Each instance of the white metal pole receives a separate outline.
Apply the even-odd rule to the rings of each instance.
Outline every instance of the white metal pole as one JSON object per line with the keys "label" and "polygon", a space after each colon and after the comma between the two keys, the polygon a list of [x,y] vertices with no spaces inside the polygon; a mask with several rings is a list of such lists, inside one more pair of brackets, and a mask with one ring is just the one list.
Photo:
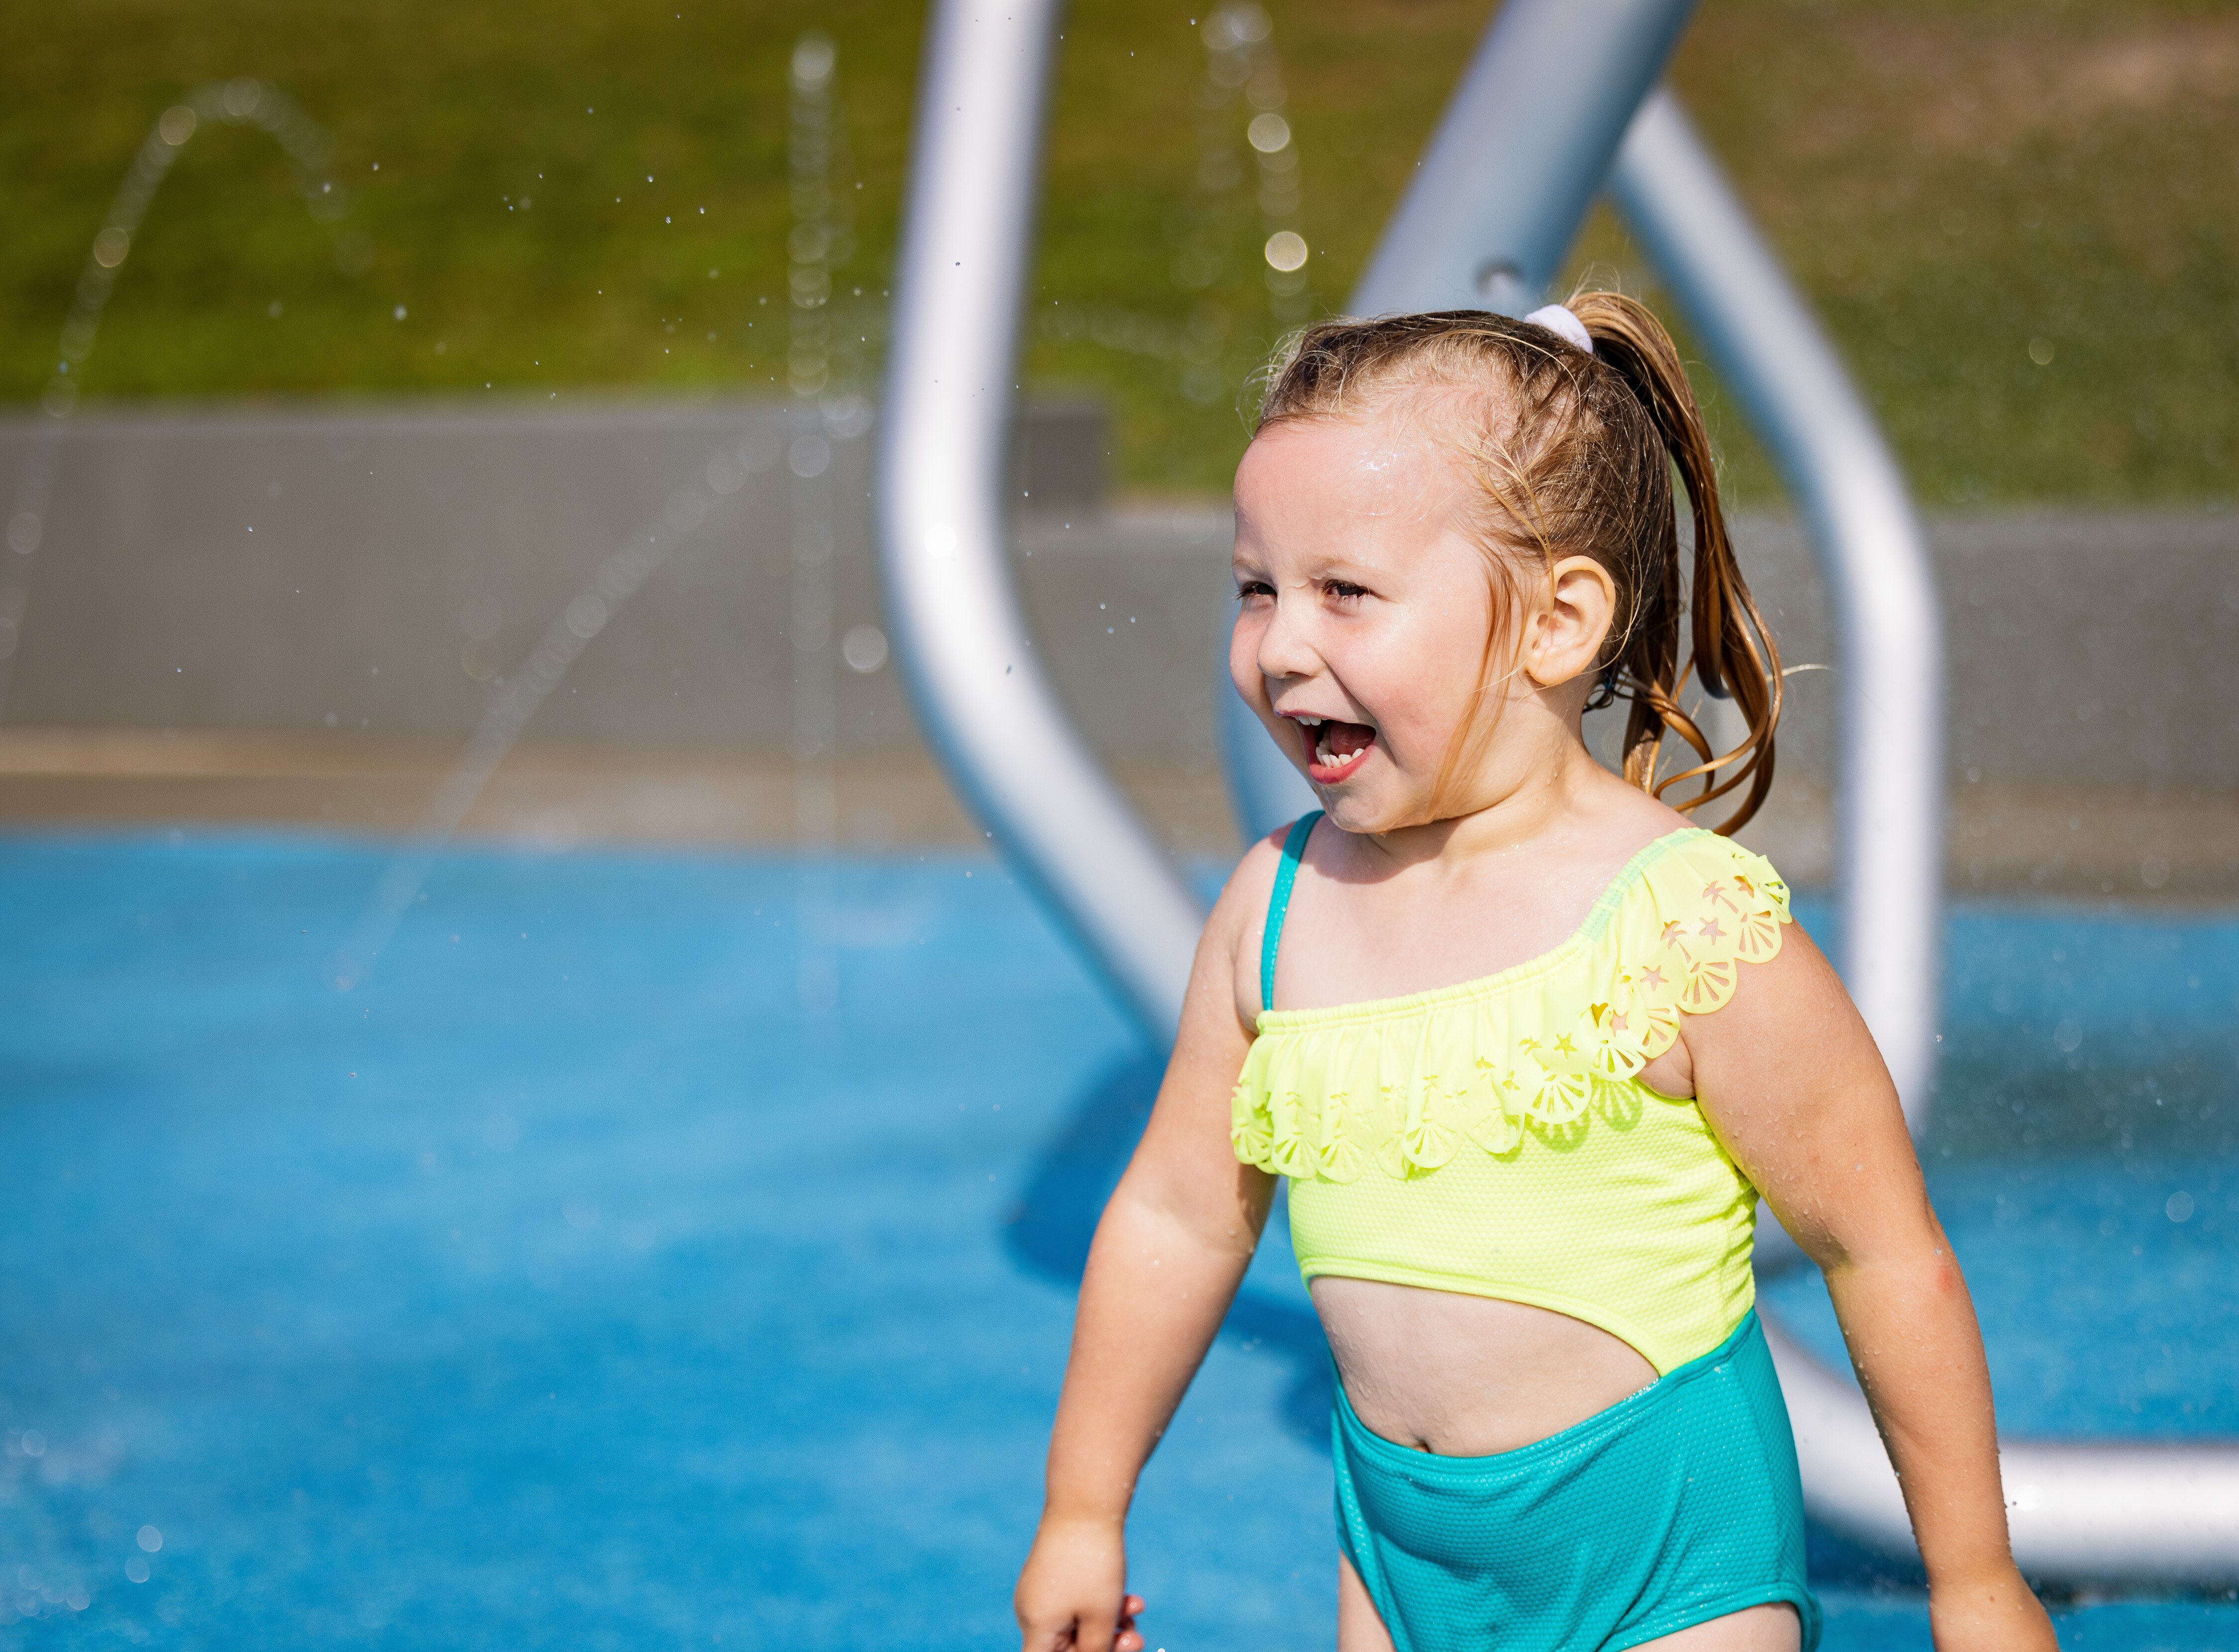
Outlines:
{"label": "white metal pole", "polygon": [[939,0],[930,19],[918,109],[879,451],[877,514],[887,612],[899,662],[930,745],[987,831],[1154,1038],[1172,1040],[1203,912],[1066,717],[1048,682],[1020,610],[1008,565],[1003,495],[1022,298],[1028,273],[1046,89],[1060,7],[1053,0]]}

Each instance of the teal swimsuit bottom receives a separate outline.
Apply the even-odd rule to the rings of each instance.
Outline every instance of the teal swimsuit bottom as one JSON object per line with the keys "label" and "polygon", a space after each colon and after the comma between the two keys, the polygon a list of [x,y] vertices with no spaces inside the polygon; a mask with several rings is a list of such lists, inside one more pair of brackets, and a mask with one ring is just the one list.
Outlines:
{"label": "teal swimsuit bottom", "polygon": [[1370,1432],[1354,1414],[1339,1384],[1332,1424],[1339,1538],[1399,1652],[1615,1652],[1757,1604],[1786,1601],[1801,1615],[1804,1652],[1821,1639],[1821,1609],[1806,1584],[1803,1503],[1794,1438],[1768,1347],[1753,1310],[1721,1345],[1582,1423],[1522,1449],[1484,1457],[1449,1457],[1405,1449]]}

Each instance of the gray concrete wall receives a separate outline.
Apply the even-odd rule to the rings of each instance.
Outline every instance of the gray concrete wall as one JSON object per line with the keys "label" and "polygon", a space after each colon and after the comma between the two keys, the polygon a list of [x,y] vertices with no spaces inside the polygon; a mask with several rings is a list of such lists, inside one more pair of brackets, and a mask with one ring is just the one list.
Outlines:
{"label": "gray concrete wall", "polygon": [[[1954,779],[2036,786],[2081,784],[2130,790],[2239,791],[2239,514],[2214,512],[2027,511],[1932,515],[1927,522],[1943,607],[1950,676],[1949,759]],[[1838,664],[1826,594],[1797,526],[1786,517],[1750,513],[1736,527],[1745,568],[1789,664]],[[1792,676],[1786,756],[1817,777],[1828,773],[1838,680],[1832,671]]]}
{"label": "gray concrete wall", "polygon": [[[70,433],[5,712],[13,726],[318,729],[447,737],[460,735],[593,568],[715,454],[745,455],[751,471],[593,642],[529,733],[535,739],[781,751],[792,728],[790,422],[774,406],[742,404],[487,408],[463,405],[191,409],[86,418]],[[2004,514],[1935,518],[1930,524],[1951,643],[1954,779],[2197,793],[2239,789],[2239,516],[2197,514]],[[1076,407],[1052,413],[1016,546],[1022,596],[1053,680],[1099,747],[1118,758],[1210,759],[1210,660],[1228,608],[1225,521],[1211,509],[1102,508],[1093,501],[1098,439]],[[1744,561],[1790,664],[1836,663],[1824,590],[1791,522],[1752,514],[1737,526]],[[831,441],[836,634],[879,618],[869,540],[868,437]],[[839,742],[843,753],[907,749],[917,738],[890,668],[862,674],[840,669]],[[1784,766],[1824,781],[1837,678],[1810,671],[1792,677]],[[0,423],[0,477],[20,464],[29,424]]]}
{"label": "gray concrete wall", "polygon": [[[609,407],[568,413],[420,406],[386,410],[203,411],[87,419],[70,432],[37,564],[6,713],[11,725],[298,728],[336,726],[398,735],[459,735],[492,696],[494,674],[517,664],[597,566],[715,455],[745,454],[750,472],[612,620],[538,716],[540,738],[736,745],[785,740],[789,726],[790,420],[776,407]],[[877,617],[866,537],[868,442],[830,442],[838,629]],[[840,723],[855,746],[906,743],[913,737],[890,679],[843,676]],[[13,468],[24,432],[0,431],[0,475]]]}

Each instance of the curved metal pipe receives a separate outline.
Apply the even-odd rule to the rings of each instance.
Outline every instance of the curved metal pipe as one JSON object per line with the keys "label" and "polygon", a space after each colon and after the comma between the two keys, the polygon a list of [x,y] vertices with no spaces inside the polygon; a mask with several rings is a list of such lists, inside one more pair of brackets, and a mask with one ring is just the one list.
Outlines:
{"label": "curved metal pipe", "polygon": [[[1837,356],[1669,91],[1658,90],[1644,103],[1620,149],[1610,183],[1619,208],[1746,410],[1804,514],[1838,613],[1844,688],[1839,803],[1843,975],[1888,1061],[1916,1132],[1924,1122],[1933,1077],[1941,895],[1942,666],[1940,613],[1923,537],[1897,463]],[[2230,1582],[2239,1580],[2239,1448],[2183,1444],[2007,1443],[2000,1450],[2014,1554],[2026,1573],[2074,1582]],[[1768,1321],[1766,1326],[1797,1439],[1807,1503],[1814,1518],[1876,1549],[1910,1555],[1914,1543],[1897,1481],[1863,1396]]]}
{"label": "curved metal pipe", "polygon": [[877,523],[887,614],[900,664],[929,745],[983,826],[1153,1039],[1172,1042],[1203,912],[1069,724],[1040,667],[1013,587],[1007,552],[1004,482],[1021,303],[1027,273],[1045,92],[1060,8],[1055,0],[1013,0],[1001,7],[940,0],[930,20],[921,80],[877,466]]}
{"label": "curved metal pipe", "polygon": [[1924,537],[1895,459],[1834,350],[1669,90],[1657,90],[1643,103],[1618,151],[1609,184],[1618,206],[1745,410],[1802,513],[1835,604],[1842,699],[1837,794],[1841,974],[1884,1053],[1916,1134],[1924,1126],[1934,1078],[1941,923],[1943,668],[1941,612]]}

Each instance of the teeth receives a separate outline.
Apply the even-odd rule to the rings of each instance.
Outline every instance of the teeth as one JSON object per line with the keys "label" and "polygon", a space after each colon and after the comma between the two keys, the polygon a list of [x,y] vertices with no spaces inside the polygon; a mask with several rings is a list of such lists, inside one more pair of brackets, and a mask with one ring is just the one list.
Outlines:
{"label": "teeth", "polygon": [[1317,760],[1325,767],[1343,767],[1349,766],[1359,760],[1367,748],[1362,747],[1342,758],[1335,756],[1325,740],[1318,744],[1316,751]]}
{"label": "teeth", "polygon": [[1325,720],[1318,717],[1306,716],[1301,715],[1298,720],[1305,726],[1311,727],[1318,727],[1321,726]]}

